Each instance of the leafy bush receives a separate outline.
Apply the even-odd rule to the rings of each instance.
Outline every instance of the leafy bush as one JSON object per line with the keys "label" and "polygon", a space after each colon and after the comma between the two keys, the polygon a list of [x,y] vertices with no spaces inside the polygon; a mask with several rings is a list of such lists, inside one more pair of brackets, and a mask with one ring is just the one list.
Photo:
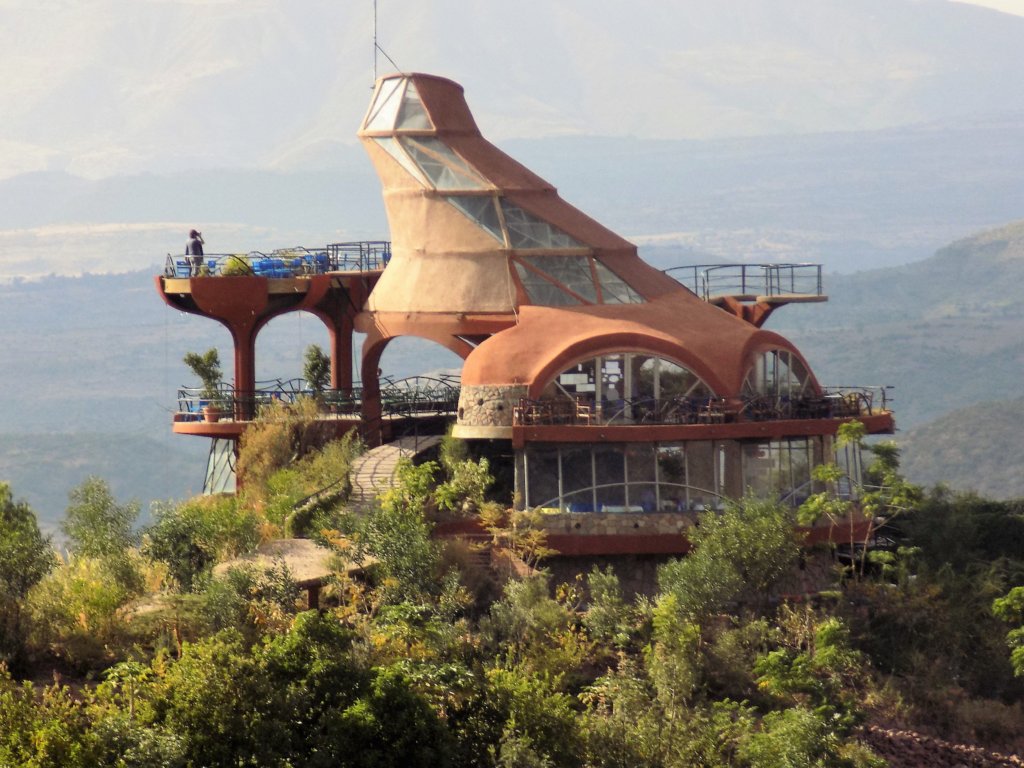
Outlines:
{"label": "leafy bush", "polygon": [[33,622],[32,636],[35,645],[73,667],[84,670],[104,667],[121,656],[129,645],[130,633],[126,624],[125,605],[140,593],[111,575],[109,562],[101,558],[72,555],[66,564],[54,570],[33,588],[28,600]]}
{"label": "leafy bush", "polygon": [[177,505],[169,503],[154,505],[154,522],[146,529],[143,542],[143,552],[151,558],[166,564],[169,574],[181,591],[191,591],[198,577],[222,559],[233,557],[253,549],[259,541],[258,532],[259,519],[255,514],[239,505],[236,498],[227,496],[209,496],[195,498]]}
{"label": "leafy bush", "polygon": [[0,664],[23,661],[24,651],[23,603],[31,588],[57,565],[57,559],[48,539],[40,532],[35,515],[26,503],[14,501],[9,485],[0,481]]}
{"label": "leafy bush", "polygon": [[793,530],[794,520],[790,511],[774,502],[748,497],[739,502],[729,504],[723,512],[706,512],[700,518],[699,525],[689,529],[688,533],[693,549],[686,557],[663,566],[659,573],[661,589],[675,596],[679,610],[699,623],[734,602],[745,602],[755,607],[766,605],[771,587],[796,563],[798,549]]}

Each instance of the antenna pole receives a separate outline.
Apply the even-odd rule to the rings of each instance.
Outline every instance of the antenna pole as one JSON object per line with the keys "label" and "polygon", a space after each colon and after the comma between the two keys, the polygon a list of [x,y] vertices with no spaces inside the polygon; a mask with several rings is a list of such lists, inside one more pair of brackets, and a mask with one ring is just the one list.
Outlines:
{"label": "antenna pole", "polygon": [[378,76],[377,65],[378,48],[377,35],[378,22],[377,7],[377,0],[373,0],[373,81],[375,85]]}

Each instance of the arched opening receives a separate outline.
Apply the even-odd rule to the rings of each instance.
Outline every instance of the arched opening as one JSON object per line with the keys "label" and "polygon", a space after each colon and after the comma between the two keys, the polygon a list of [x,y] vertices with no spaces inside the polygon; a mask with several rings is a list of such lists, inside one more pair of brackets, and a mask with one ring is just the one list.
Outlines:
{"label": "arched opening", "polygon": [[395,381],[417,376],[437,376],[460,377],[463,363],[462,358],[440,344],[426,339],[408,336],[402,336],[390,340],[381,356],[379,364],[382,377]]}
{"label": "arched opening", "polygon": [[652,353],[632,351],[608,351],[578,361],[565,369],[546,384],[541,396],[542,403],[551,404],[555,410],[575,411],[577,417],[592,417],[596,422],[609,424],[666,423],[688,423],[695,420],[700,410],[714,395],[711,389],[700,377],[683,365]]}
{"label": "arched opening", "polygon": [[331,357],[331,345],[329,331],[320,319],[308,312],[294,311],[275,317],[260,329],[256,342],[256,394],[258,400],[262,395],[289,400],[300,394],[311,392],[310,383],[305,380],[304,373],[306,352],[310,345],[316,344],[324,354]]}
{"label": "arched opening", "polygon": [[810,393],[812,387],[810,374],[803,362],[791,350],[780,349],[763,352],[747,372],[742,389],[744,396],[760,395],[778,398],[798,398]]}
{"label": "arched opening", "polygon": [[816,393],[813,380],[806,366],[799,357],[790,350],[779,349],[762,352],[748,370],[742,386],[743,414],[744,418],[757,421],[793,418],[812,411],[811,403]]}

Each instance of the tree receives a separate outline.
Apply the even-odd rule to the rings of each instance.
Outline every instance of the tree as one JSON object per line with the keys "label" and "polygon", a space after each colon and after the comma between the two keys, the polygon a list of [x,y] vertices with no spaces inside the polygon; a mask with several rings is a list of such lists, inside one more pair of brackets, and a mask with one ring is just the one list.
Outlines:
{"label": "tree", "polygon": [[1010,630],[1007,634],[1006,641],[1011,650],[1010,660],[1015,676],[1024,677],[1024,587],[1014,587],[1004,596],[993,601],[992,608],[993,614],[1004,621],[1023,625]]}
{"label": "tree", "polygon": [[0,483],[0,661],[19,661],[23,652],[23,636],[22,615],[23,603],[31,588],[43,578],[57,563],[49,538],[40,532],[35,515],[27,503],[14,500],[8,483]]}
{"label": "tree", "polygon": [[193,499],[177,505],[171,503],[154,505],[154,523],[146,529],[142,550],[148,557],[166,564],[171,576],[182,591],[190,592],[197,578],[221,559],[237,556],[254,548],[258,542],[257,520],[254,514],[240,507],[235,497],[206,496]]}
{"label": "tree", "polygon": [[106,481],[92,475],[69,493],[70,502],[60,528],[69,539],[70,549],[77,558],[96,558],[113,580],[129,594],[142,590],[142,576],[131,551],[139,542],[139,537],[133,528],[139,514],[139,503],[133,500],[125,504],[118,504]]}
{"label": "tree", "polygon": [[771,587],[795,564],[798,554],[791,512],[775,502],[749,497],[731,504],[722,512],[707,512],[700,517],[700,525],[690,528],[688,533],[693,549],[686,557],[664,565],[658,574],[662,590],[675,596],[679,610],[698,623],[735,601],[764,603]]}
{"label": "tree", "polygon": [[378,560],[377,569],[382,577],[385,598],[390,602],[419,602],[439,592],[440,549],[431,536],[432,525],[426,521],[425,508],[432,494],[435,474],[438,468],[436,462],[427,462],[418,466],[403,458],[397,465],[394,485],[382,495],[379,509],[374,510],[360,522],[356,542]]}
{"label": "tree", "polygon": [[60,528],[68,538],[75,555],[90,557],[105,558],[122,556],[126,550],[138,543],[138,537],[132,528],[139,515],[139,503],[134,500],[122,505],[117,503],[106,481],[93,475],[69,493],[70,502]]}
{"label": "tree", "polygon": [[[840,466],[834,463],[820,465],[812,472],[814,480],[825,485],[825,490],[811,495],[797,511],[800,524],[811,525],[824,517],[834,525],[848,518],[851,528],[858,513],[864,520],[888,522],[898,515],[912,510],[919,506],[922,499],[921,489],[905,480],[899,472],[899,448],[891,441],[871,445],[865,444],[866,428],[857,420],[839,426],[836,442],[837,450],[849,446],[859,455],[866,450],[875,457],[849,495],[840,494],[838,489],[844,480],[849,480]],[[860,574],[864,574],[868,560],[868,540],[878,525],[868,527],[861,551]]]}
{"label": "tree", "polygon": [[318,345],[312,344],[306,348],[305,353],[303,375],[311,390],[317,395],[321,394],[330,386],[331,372],[331,362],[330,357],[326,355]]}

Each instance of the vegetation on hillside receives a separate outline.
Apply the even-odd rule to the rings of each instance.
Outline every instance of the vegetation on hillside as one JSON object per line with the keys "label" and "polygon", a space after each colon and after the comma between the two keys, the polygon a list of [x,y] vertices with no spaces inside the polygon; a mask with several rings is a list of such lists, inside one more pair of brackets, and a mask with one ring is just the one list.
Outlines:
{"label": "vegetation on hillside", "polygon": [[350,440],[307,449],[300,413],[288,419],[268,420],[247,444],[246,453],[285,441],[280,465],[244,457],[261,475],[241,496],[202,498],[161,506],[139,532],[136,504],[116,501],[103,480],[92,478],[73,492],[64,522],[69,550],[58,558],[27,507],[0,485],[0,765],[37,766],[601,766],[879,766],[865,722],[911,727],[954,739],[1019,750],[1024,716],[1020,655],[1024,575],[1024,511],[1017,505],[935,491],[920,496],[893,474],[895,452],[878,448],[876,512],[891,519],[885,532],[893,541],[860,560],[837,559],[828,592],[790,593],[791,575],[834,554],[801,545],[792,511],[753,497],[706,515],[692,533],[692,554],[661,566],[656,594],[632,596],[613,569],[595,569],[559,584],[542,567],[501,582],[466,544],[434,537],[438,522],[479,517],[495,542],[543,560],[543,539],[522,516],[514,519],[491,497],[487,463],[470,458],[450,439],[436,462],[402,465],[396,487],[358,515],[346,509],[343,492],[316,503],[303,527],[337,553],[337,569],[318,610],[309,611],[283,562],[264,570],[213,568],[288,527],[287,503],[306,498],[324,479],[344,476],[358,447]]}

